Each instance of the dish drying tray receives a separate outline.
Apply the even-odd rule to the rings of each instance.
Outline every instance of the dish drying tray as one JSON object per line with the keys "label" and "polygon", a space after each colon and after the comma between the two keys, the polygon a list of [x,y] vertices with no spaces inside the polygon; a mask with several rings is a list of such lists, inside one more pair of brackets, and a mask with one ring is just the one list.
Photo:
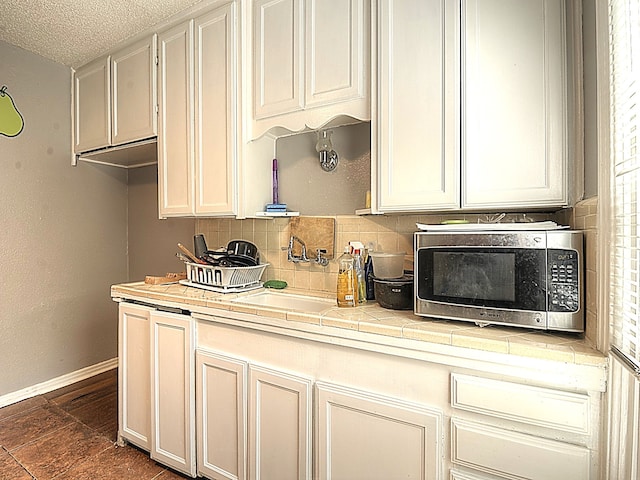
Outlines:
{"label": "dish drying tray", "polygon": [[180,280],[180,284],[191,286],[224,293],[240,292],[259,288],[263,285],[260,280],[264,271],[269,264],[262,264],[255,266],[246,266],[226,267],[198,264],[189,262],[185,262],[187,277],[185,280]]}

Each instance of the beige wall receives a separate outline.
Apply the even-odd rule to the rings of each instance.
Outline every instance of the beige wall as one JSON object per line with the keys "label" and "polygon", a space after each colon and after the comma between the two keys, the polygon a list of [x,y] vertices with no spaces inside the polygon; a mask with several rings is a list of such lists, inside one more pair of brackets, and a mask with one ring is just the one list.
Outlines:
{"label": "beige wall", "polygon": [[130,281],[144,280],[146,275],[153,275],[162,276],[169,272],[179,272],[184,271],[184,264],[175,257],[177,250],[177,242],[181,242],[192,250],[195,220],[187,218],[182,218],[159,220],[157,204],[157,170],[156,165],[129,170],[128,248],[129,258],[129,277]]}
{"label": "beige wall", "polygon": [[70,104],[71,76],[68,68],[4,43],[0,42],[0,85],[6,85],[25,121],[24,131],[12,139],[0,135],[0,234],[2,279],[0,289],[0,397],[117,356],[117,338],[116,305],[110,300],[109,285],[127,280],[126,245],[126,219],[127,197],[126,171],[83,163],[76,167],[71,166],[71,125]]}

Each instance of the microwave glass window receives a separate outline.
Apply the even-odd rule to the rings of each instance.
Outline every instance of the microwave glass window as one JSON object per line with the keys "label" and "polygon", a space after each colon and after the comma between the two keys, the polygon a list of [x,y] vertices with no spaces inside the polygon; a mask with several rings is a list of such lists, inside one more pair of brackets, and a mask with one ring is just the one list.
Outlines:
{"label": "microwave glass window", "polygon": [[417,299],[439,302],[446,304],[539,311],[545,311],[547,299],[546,288],[546,251],[542,249],[512,248],[478,248],[474,247],[462,248],[435,247],[437,248],[420,248],[417,253]]}
{"label": "microwave glass window", "polygon": [[445,252],[434,252],[433,261],[433,294],[442,297],[514,302],[516,297],[515,286],[515,253]]}

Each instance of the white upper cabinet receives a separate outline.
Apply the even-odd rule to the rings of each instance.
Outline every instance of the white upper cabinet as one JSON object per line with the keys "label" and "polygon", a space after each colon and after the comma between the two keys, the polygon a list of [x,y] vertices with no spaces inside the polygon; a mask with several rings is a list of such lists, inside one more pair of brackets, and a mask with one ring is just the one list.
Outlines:
{"label": "white upper cabinet", "polygon": [[273,116],[301,110],[303,106],[302,96],[304,76],[304,55],[302,29],[304,7],[303,0],[256,0],[253,5],[254,13],[254,99],[255,119],[259,120]]}
{"label": "white upper cabinet", "polygon": [[234,1],[175,26],[159,34],[159,100],[158,175],[159,217],[206,215],[214,216],[235,215],[237,208],[237,137],[239,130],[237,82],[237,7]]}
{"label": "white upper cabinet", "polygon": [[236,3],[231,3],[195,19],[195,177],[196,181],[195,190],[196,195],[195,214],[231,215],[237,212],[237,140],[239,127],[237,115],[239,100],[238,96],[235,70],[237,63],[236,18]]}
{"label": "white upper cabinet", "polygon": [[159,121],[158,144],[158,179],[159,213],[160,217],[192,214],[194,210],[193,161],[193,21],[189,20],[159,34],[158,38],[159,50]]}
{"label": "white upper cabinet", "polygon": [[105,57],[94,61],[78,69],[74,75],[74,152],[80,152],[103,147],[109,145],[111,136],[111,125],[110,121],[111,111],[110,67],[110,57]]}
{"label": "white upper cabinet", "polygon": [[465,27],[462,38],[463,66],[463,108],[462,113],[463,149],[463,207],[498,207],[507,204],[511,206],[562,206],[567,204],[567,91],[565,21],[565,2],[557,0],[529,0],[525,2],[514,2],[510,0],[466,0],[463,15]]}
{"label": "white upper cabinet", "polygon": [[137,42],[111,56],[112,106],[112,143],[116,145],[154,136],[157,134],[156,61],[156,36],[154,35],[149,39]]}
{"label": "white upper cabinet", "polygon": [[251,138],[258,138],[272,127],[283,127],[291,131],[298,131],[306,127],[317,128],[342,114],[361,120],[370,119],[369,96],[369,53],[370,49],[369,4],[368,0],[253,0],[251,13],[252,57],[253,105]]}
{"label": "white upper cabinet", "polygon": [[380,0],[378,4],[378,122],[372,122],[373,150],[377,148],[378,166],[378,209],[385,212],[456,208],[459,204],[459,58],[458,40],[459,10],[457,2],[426,0]]}
{"label": "white upper cabinet", "polygon": [[94,61],[76,70],[74,77],[74,152],[79,153],[154,137],[157,131],[156,108],[156,35],[151,36],[130,45],[111,55]]}
{"label": "white upper cabinet", "polygon": [[468,0],[464,1],[418,0],[405,1],[379,0],[377,11],[377,85],[376,122],[372,125],[373,153],[377,161],[377,210],[384,212],[535,207],[560,207],[568,204],[568,100],[566,6],[564,0],[528,0],[520,3],[507,0]]}

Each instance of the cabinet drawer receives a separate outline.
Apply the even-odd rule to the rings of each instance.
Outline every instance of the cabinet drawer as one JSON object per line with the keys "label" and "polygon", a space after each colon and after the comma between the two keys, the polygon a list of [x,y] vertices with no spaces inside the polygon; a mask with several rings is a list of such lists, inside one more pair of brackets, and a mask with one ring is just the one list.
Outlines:
{"label": "cabinet drawer", "polygon": [[452,463],[477,469],[489,473],[515,479],[548,480],[590,479],[590,451],[586,448],[484,425],[452,418],[451,429],[451,453]]}
{"label": "cabinet drawer", "polygon": [[451,381],[451,403],[453,407],[498,418],[517,421],[579,434],[589,434],[591,429],[590,420],[590,399],[588,395],[561,391],[459,374],[452,374]]}
{"label": "cabinet drawer", "polygon": [[502,480],[504,477],[498,477],[484,473],[473,472],[461,471],[454,469],[450,470],[449,480]]}

